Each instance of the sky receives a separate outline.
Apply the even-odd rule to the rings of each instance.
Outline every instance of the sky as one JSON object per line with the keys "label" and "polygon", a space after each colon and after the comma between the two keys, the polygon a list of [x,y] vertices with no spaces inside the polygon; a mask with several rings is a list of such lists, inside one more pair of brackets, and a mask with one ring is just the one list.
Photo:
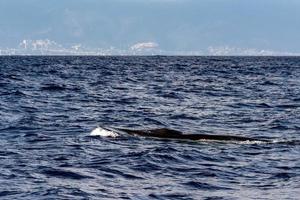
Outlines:
{"label": "sky", "polygon": [[189,54],[210,55],[221,54],[228,55],[232,54],[261,55],[265,54],[269,55],[291,55],[300,53],[300,0],[295,0],[0,0],[0,54],[17,53],[33,54],[46,53],[80,53],[93,54],[97,53],[110,54]]}

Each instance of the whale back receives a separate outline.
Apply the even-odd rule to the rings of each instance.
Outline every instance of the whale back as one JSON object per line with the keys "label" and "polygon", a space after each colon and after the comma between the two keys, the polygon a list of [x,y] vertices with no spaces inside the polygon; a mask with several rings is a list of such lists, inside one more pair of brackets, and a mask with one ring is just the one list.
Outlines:
{"label": "whale back", "polygon": [[155,129],[143,130],[139,130],[121,129],[117,129],[119,130],[127,133],[132,135],[136,135],[152,137],[166,138],[170,138],[179,137],[183,135],[180,131],[165,128],[161,128],[159,129]]}
{"label": "whale back", "polygon": [[196,140],[208,140],[229,141],[256,141],[257,139],[239,136],[227,135],[218,135],[198,134],[183,134],[182,132],[175,130],[164,128],[155,129],[143,130],[138,130],[124,129],[118,128],[119,131],[122,131],[127,133],[131,135],[137,135],[147,137],[152,137],[166,139],[175,139]]}

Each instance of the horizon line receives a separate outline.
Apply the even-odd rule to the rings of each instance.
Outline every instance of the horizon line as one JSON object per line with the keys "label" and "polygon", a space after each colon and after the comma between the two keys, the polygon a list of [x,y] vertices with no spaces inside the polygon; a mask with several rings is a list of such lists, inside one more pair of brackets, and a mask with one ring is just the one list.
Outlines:
{"label": "horizon line", "polygon": [[15,57],[13,56],[22,57],[69,57],[118,57],[300,57],[300,53],[299,55],[198,55],[170,54],[152,54],[154,55],[146,54],[135,54],[137,55],[131,54],[111,54],[105,55],[89,54],[10,54],[0,54],[0,57]]}

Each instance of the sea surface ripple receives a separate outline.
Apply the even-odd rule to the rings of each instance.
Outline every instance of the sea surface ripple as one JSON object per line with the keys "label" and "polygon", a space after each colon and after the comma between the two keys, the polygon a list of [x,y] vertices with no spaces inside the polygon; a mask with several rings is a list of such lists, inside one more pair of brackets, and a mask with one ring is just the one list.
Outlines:
{"label": "sea surface ripple", "polygon": [[[142,57],[120,57],[34,56],[1,56],[0,64],[0,199],[205,199],[209,200],[230,199],[299,199],[300,190],[300,57],[175,57],[156,56]],[[160,128],[164,127],[195,134],[226,134],[267,139],[271,142],[249,143],[206,141],[193,142],[147,138],[124,135],[115,138],[90,136],[90,132],[98,126],[105,127],[119,127],[137,129]]]}

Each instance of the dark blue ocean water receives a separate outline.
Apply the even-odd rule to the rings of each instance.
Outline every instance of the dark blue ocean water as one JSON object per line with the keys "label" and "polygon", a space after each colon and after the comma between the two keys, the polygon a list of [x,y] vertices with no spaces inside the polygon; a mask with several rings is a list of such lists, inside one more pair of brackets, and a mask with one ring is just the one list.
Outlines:
{"label": "dark blue ocean water", "polygon": [[[0,57],[0,199],[210,199],[299,199],[300,189],[300,57],[166,57],[154,56],[152,57]],[[235,142],[162,140],[124,135],[114,138],[88,136],[97,126],[139,129],[158,128],[164,127],[182,131],[186,133],[226,134],[259,138],[267,138],[271,142]]]}

